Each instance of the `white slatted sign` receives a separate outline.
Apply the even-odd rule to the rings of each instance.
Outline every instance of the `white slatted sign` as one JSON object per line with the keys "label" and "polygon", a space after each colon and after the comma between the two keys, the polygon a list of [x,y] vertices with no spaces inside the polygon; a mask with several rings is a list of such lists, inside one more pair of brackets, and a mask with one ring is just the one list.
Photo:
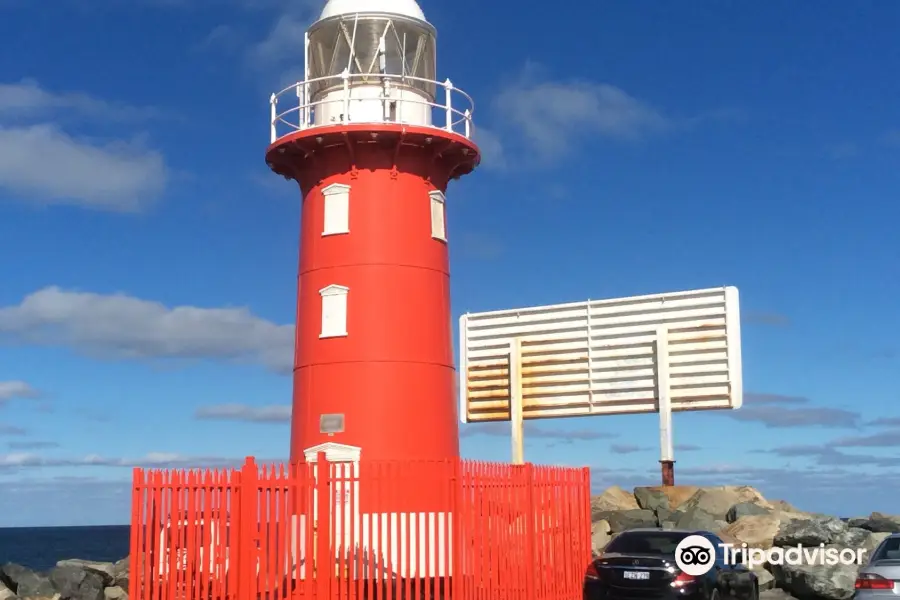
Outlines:
{"label": "white slatted sign", "polygon": [[506,421],[510,419],[510,343],[516,338],[522,339],[522,391],[524,419],[652,412],[658,411],[656,338],[658,327],[666,327],[671,405],[674,411],[741,408],[742,397],[739,295],[735,286],[709,289],[463,315],[460,320],[460,413],[462,422]]}

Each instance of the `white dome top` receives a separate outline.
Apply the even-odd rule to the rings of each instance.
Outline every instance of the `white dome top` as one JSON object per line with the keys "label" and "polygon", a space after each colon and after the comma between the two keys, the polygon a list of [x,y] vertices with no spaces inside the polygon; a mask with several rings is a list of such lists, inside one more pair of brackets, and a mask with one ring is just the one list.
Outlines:
{"label": "white dome top", "polygon": [[396,14],[423,21],[427,21],[423,12],[416,0],[328,0],[320,15],[319,20],[341,15],[368,12],[380,12]]}

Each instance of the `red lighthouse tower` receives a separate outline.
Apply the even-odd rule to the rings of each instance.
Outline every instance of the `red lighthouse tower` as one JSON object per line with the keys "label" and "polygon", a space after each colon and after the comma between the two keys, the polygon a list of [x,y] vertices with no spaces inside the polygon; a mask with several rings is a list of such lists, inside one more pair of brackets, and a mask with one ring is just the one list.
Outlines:
{"label": "red lighthouse tower", "polygon": [[301,459],[306,451],[329,441],[355,448],[367,459],[452,459],[459,455],[451,319],[448,244],[445,203],[448,182],[472,171],[480,161],[479,150],[471,139],[472,101],[448,81],[436,80],[436,32],[414,0],[330,0],[306,34],[305,80],[271,96],[271,143],[265,157],[271,170],[300,184],[302,202],[292,420],[291,460]]}

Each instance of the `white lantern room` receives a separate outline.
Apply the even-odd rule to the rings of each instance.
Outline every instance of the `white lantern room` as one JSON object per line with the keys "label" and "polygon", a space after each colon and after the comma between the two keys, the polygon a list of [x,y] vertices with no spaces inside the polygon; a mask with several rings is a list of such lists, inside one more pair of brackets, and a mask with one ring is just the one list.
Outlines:
{"label": "white lantern room", "polygon": [[304,110],[303,120],[313,126],[347,123],[393,122],[431,127],[437,85],[436,79],[436,32],[415,0],[328,0],[319,18],[306,33],[306,80],[297,92]]}

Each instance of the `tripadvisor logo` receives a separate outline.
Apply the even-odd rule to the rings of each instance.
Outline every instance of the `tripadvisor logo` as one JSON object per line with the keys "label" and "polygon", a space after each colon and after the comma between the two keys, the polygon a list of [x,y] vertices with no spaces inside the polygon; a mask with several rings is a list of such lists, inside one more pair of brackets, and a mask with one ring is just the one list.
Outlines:
{"label": "tripadvisor logo", "polygon": [[[824,544],[812,547],[806,547],[799,545],[795,547],[783,548],[774,547],[766,550],[758,548],[749,548],[746,543],[737,548],[732,544],[720,544],[720,555],[725,565],[742,565],[751,568],[765,564],[780,565],[813,565],[826,566],[847,565],[860,565],[864,563],[865,549],[837,548],[826,548]],[[716,548],[708,538],[698,535],[689,535],[677,545],[675,553],[676,564],[681,571],[688,575],[696,577],[706,574],[716,562]]]}

